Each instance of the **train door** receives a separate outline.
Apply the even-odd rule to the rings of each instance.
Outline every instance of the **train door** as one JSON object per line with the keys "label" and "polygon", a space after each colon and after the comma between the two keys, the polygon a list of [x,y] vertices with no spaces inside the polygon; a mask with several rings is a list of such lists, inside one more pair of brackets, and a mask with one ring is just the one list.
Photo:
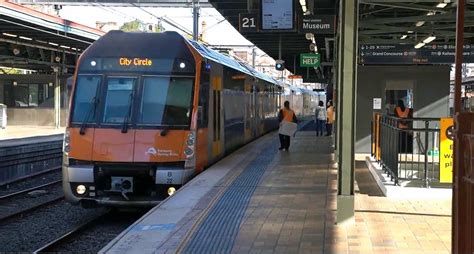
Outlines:
{"label": "train door", "polygon": [[196,162],[196,168],[198,172],[202,170],[205,166],[209,164],[210,156],[212,149],[212,143],[210,140],[211,133],[212,127],[210,121],[209,122],[210,116],[210,72],[209,74],[210,65],[204,62],[203,62],[201,66],[199,84],[199,99],[198,108],[197,131],[197,142],[196,149],[197,147]]}
{"label": "train door", "polygon": [[213,159],[216,159],[223,155],[224,142],[223,113],[223,107],[222,92],[223,88],[222,79],[222,75],[218,76],[212,76],[212,96],[211,98],[212,108],[212,155]]}

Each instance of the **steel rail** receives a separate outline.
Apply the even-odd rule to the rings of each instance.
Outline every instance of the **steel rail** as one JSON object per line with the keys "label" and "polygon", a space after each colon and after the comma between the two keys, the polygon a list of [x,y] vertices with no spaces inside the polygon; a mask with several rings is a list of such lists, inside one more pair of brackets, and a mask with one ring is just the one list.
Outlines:
{"label": "steel rail", "polygon": [[39,209],[48,205],[56,203],[56,202],[64,200],[64,196],[61,196],[35,206],[24,209],[19,211],[0,218],[0,224],[1,224],[5,221],[11,219],[15,217],[18,217],[26,213],[28,213]]}
{"label": "steel rail", "polygon": [[95,217],[90,219],[71,230],[54,240],[41,247],[33,252],[34,254],[38,253],[51,252],[55,249],[77,236],[82,232],[91,227],[96,225],[98,221],[102,220],[104,218],[108,215],[110,214],[111,210],[108,210]]}
{"label": "steel rail", "polygon": [[29,188],[19,191],[12,193],[6,195],[0,196],[0,202],[4,200],[9,198],[18,196],[32,191],[37,190],[42,188],[51,186],[62,182],[62,180],[57,180],[48,183],[33,187]]}

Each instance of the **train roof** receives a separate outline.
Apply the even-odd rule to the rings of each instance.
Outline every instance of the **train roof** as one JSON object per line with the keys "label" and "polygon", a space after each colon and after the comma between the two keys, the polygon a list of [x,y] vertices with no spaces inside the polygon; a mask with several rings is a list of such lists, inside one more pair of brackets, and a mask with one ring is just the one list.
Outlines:
{"label": "train roof", "polygon": [[158,33],[126,32],[117,30],[113,30],[104,35],[95,42],[83,53],[83,57],[87,58],[92,57],[117,57],[118,52],[124,57],[165,58],[170,58],[193,59],[191,52],[188,50],[182,50],[182,47],[189,45],[197,51],[202,57],[255,77],[273,84],[277,84],[277,81],[266,75],[257,71],[248,65],[217,52],[195,41],[187,39],[178,33],[173,31]]}
{"label": "train roof", "polygon": [[278,82],[272,78],[262,73],[257,71],[247,64],[243,62],[240,62],[234,59],[209,48],[202,44],[193,40],[187,40],[197,51],[203,57],[210,60],[217,62],[226,66],[242,72],[273,84],[278,85]]}
{"label": "train roof", "polygon": [[186,43],[182,36],[174,32],[155,33],[127,32],[116,30],[112,30],[100,38],[90,46],[87,49],[83,54],[84,57],[117,57],[117,53],[124,57],[169,58],[181,58],[188,59],[192,58],[192,54],[187,50],[182,50],[182,47],[186,46]]}

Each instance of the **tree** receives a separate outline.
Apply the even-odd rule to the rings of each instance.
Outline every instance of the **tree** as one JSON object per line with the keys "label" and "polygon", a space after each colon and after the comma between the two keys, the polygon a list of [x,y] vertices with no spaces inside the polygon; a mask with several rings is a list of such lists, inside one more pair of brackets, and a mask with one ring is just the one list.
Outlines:
{"label": "tree", "polygon": [[141,32],[145,31],[152,32],[161,32],[166,31],[159,20],[157,24],[145,24],[141,21],[137,19],[136,20],[124,23],[120,28],[120,30],[127,32]]}
{"label": "tree", "polygon": [[120,30],[127,32],[132,32],[143,31],[142,24],[137,18],[136,20],[124,23],[120,28]]}

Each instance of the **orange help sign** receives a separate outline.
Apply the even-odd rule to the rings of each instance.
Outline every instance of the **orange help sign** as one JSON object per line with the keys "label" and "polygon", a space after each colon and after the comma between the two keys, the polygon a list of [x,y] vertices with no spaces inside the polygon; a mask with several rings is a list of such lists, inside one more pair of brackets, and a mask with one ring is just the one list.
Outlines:
{"label": "orange help sign", "polygon": [[440,123],[440,155],[439,153],[440,159],[440,183],[452,183],[453,175],[453,145],[454,131],[453,118],[441,118]]}

